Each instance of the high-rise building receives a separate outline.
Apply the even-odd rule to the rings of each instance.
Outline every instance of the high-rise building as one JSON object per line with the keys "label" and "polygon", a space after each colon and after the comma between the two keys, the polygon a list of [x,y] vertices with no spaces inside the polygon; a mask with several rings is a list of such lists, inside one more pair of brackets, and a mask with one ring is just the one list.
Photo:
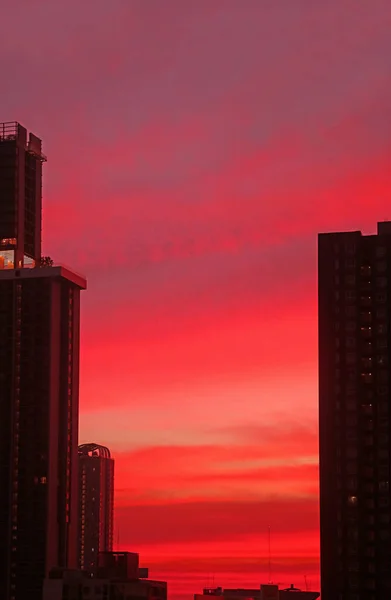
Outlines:
{"label": "high-rise building", "polygon": [[111,457],[109,449],[95,443],[79,445],[79,567],[95,577],[98,564],[98,557],[100,552],[111,552],[113,548],[113,524],[114,502],[114,461]]}
{"label": "high-rise building", "polygon": [[322,600],[379,600],[391,595],[391,498],[390,494],[391,324],[391,222],[378,223],[377,235],[363,235],[360,231],[340,233],[320,234],[318,246],[319,342],[319,388],[321,595]]}
{"label": "high-rise building", "polygon": [[41,162],[40,143],[33,135],[26,143],[26,130],[16,123],[14,129],[0,124],[0,232],[7,237],[0,239],[0,389],[0,599],[5,600],[41,600],[44,579],[52,568],[58,566],[77,567],[78,491],[78,419],[80,291],[86,287],[86,279],[60,266],[30,268],[40,264],[41,224]]}
{"label": "high-rise building", "polygon": [[27,130],[16,122],[0,123],[0,267],[14,267],[33,266],[41,257],[42,182],[42,164],[46,159],[42,152],[42,143],[40,139],[31,133],[27,136]]}

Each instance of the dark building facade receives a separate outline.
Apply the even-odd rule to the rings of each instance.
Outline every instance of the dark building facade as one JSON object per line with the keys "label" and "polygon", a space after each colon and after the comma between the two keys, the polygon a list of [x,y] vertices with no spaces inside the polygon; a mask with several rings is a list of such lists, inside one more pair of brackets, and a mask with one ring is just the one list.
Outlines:
{"label": "dark building facade", "polygon": [[[44,579],[52,568],[58,565],[77,567],[78,455],[79,336],[80,316],[80,291],[86,287],[85,279],[62,267],[30,268],[39,263],[41,248],[41,186],[40,155],[37,147],[33,153],[27,142],[24,128],[15,124],[16,138],[7,130],[8,138],[0,125],[0,228],[2,235],[13,236],[0,240],[0,314],[0,598],[6,600],[41,600]],[[27,170],[26,163],[34,160],[36,164]],[[11,171],[18,185],[11,186]]]}
{"label": "dark building facade", "polygon": [[390,597],[391,589],[390,427],[391,389],[390,371],[391,359],[391,222],[378,223],[377,235],[363,235],[359,232],[320,234],[318,242],[319,355],[320,514],[321,552],[321,600],[378,600]]}
{"label": "dark building facade", "polygon": [[114,490],[114,461],[111,457],[109,449],[94,443],[79,445],[79,567],[96,577],[99,553],[112,551],[113,547]]}
{"label": "dark building facade", "polygon": [[26,129],[16,122],[0,123],[0,267],[14,267],[32,266],[41,256],[42,185],[42,164],[46,159],[42,152],[42,141],[32,133],[28,135]]}

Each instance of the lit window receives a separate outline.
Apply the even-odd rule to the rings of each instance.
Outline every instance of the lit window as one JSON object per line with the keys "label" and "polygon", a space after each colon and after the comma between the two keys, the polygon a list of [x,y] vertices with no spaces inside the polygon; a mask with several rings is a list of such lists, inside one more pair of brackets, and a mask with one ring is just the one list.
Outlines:
{"label": "lit window", "polygon": [[348,504],[352,506],[356,506],[358,503],[358,497],[353,495],[348,497]]}

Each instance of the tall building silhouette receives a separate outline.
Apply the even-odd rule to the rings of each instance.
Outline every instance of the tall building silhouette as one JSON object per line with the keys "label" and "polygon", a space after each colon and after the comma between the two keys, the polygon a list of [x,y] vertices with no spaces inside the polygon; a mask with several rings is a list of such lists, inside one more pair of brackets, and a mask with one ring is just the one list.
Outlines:
{"label": "tall building silhouette", "polygon": [[100,552],[111,552],[113,548],[114,487],[114,461],[111,457],[109,449],[95,443],[79,445],[79,564],[81,569],[90,572],[92,576],[96,575],[98,564],[98,556]]}
{"label": "tall building silhouette", "polygon": [[41,250],[41,200],[42,164],[41,141],[31,134],[27,142],[27,131],[17,123],[0,125],[0,233],[0,322],[0,598],[6,600],[41,600],[44,579],[52,568],[58,565],[73,567],[77,565],[77,541],[78,481],[77,477],[80,291],[86,287],[86,279],[61,266],[39,267]]}
{"label": "tall building silhouette", "polygon": [[391,325],[391,222],[378,223],[377,235],[363,235],[360,231],[341,233],[319,234],[318,246],[319,342],[319,389],[321,596],[322,600],[379,600],[391,595],[391,499],[390,495]]}
{"label": "tall building silhouette", "polygon": [[42,183],[42,164],[46,159],[42,152],[42,143],[40,139],[31,133],[27,136],[27,130],[15,121],[8,123],[0,123],[0,266],[13,267],[33,266],[35,261],[39,261],[41,256]]}

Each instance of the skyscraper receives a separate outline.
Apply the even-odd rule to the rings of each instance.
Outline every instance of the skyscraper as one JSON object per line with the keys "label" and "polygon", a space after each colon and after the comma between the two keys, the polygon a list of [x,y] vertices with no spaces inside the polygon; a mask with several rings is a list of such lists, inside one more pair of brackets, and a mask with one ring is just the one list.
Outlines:
{"label": "skyscraper", "polygon": [[391,591],[391,499],[390,495],[391,323],[391,222],[378,223],[377,235],[363,235],[360,231],[341,233],[320,234],[318,247],[319,311],[319,388],[321,595],[322,600],[379,600],[389,596]]}
{"label": "skyscraper", "polygon": [[113,548],[113,523],[114,501],[114,461],[111,457],[109,449],[94,443],[79,445],[79,564],[81,569],[88,571],[95,577],[98,564],[98,556],[100,552],[111,552]]}
{"label": "skyscraper", "polygon": [[87,285],[84,278],[61,266],[30,268],[40,263],[41,241],[41,142],[33,135],[27,143],[26,130],[18,124],[0,124],[0,231],[3,236],[0,240],[0,579],[0,598],[6,600],[41,600],[44,578],[53,566],[77,566],[77,512],[78,508],[77,477],[80,292]]}
{"label": "skyscraper", "polygon": [[41,257],[42,182],[42,164],[46,159],[42,152],[42,143],[40,139],[31,133],[27,137],[27,130],[16,122],[0,123],[0,267],[14,267],[33,266]]}

